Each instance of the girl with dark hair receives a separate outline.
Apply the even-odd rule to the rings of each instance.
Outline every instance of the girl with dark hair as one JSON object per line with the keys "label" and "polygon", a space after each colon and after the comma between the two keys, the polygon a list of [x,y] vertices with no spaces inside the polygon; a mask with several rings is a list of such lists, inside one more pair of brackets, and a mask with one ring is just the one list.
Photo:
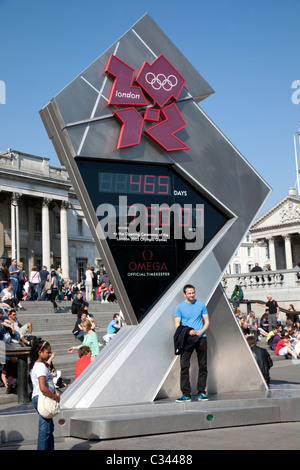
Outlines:
{"label": "girl with dark hair", "polygon": [[[53,376],[49,370],[47,362],[51,355],[51,345],[47,342],[39,338],[34,341],[29,354],[30,360],[29,367],[30,375],[33,387],[32,398],[32,402],[34,407],[37,411],[39,394],[41,392],[48,397],[58,402],[60,401],[60,395],[55,392],[55,388],[53,382]],[[39,426],[37,450],[54,450],[54,438],[53,434],[54,430],[54,426],[53,419],[45,419],[39,413]]]}

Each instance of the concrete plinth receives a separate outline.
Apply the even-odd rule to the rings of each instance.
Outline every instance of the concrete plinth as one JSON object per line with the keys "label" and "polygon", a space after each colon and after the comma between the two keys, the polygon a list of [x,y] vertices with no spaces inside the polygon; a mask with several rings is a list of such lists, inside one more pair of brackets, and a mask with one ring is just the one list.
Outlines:
{"label": "concrete plinth", "polygon": [[[137,405],[106,407],[91,409],[63,410],[55,419],[55,438],[77,437],[83,439],[107,439],[201,430],[274,423],[300,421],[300,384],[294,384],[276,386],[265,392],[254,392],[213,395],[208,402],[199,402],[195,399],[188,403],[181,404],[175,403],[175,397]],[[0,413],[1,437],[1,443],[17,441],[28,441],[37,436],[38,428],[38,416],[31,404],[4,410]]]}

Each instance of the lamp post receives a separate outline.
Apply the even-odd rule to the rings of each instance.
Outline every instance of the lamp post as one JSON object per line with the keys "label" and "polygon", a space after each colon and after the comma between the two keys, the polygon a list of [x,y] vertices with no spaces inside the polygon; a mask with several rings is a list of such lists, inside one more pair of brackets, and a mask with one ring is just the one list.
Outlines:
{"label": "lamp post", "polygon": [[300,128],[299,131],[294,135],[294,139],[295,157],[296,165],[297,183],[297,192],[298,196],[300,195],[299,182],[299,174],[298,163],[297,150],[296,135],[298,135],[299,143],[300,141]]}

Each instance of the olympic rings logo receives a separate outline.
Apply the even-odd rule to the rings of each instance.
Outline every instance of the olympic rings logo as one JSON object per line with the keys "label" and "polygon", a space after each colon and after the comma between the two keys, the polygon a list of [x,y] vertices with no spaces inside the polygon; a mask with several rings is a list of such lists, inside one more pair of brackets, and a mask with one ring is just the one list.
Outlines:
{"label": "olympic rings logo", "polygon": [[168,77],[161,73],[156,76],[151,72],[148,72],[145,77],[146,82],[151,85],[154,90],[158,90],[162,89],[168,92],[172,90],[172,88],[176,86],[178,82],[177,78],[173,75],[169,75]]}

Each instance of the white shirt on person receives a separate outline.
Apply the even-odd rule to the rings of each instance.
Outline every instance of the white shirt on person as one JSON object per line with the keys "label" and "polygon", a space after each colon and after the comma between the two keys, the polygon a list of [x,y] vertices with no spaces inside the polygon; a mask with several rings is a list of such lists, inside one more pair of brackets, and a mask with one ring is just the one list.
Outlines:
{"label": "white shirt on person", "polygon": [[45,376],[46,384],[48,383],[50,391],[54,390],[53,377],[52,373],[49,370],[45,363],[41,362],[35,362],[35,363],[30,373],[30,375],[33,387],[32,398],[35,396],[39,394],[40,390],[39,385],[39,377],[44,376]]}
{"label": "white shirt on person", "polygon": [[12,289],[10,292],[6,287],[4,290],[3,288],[1,295],[2,293],[2,300],[12,299],[14,297]]}

